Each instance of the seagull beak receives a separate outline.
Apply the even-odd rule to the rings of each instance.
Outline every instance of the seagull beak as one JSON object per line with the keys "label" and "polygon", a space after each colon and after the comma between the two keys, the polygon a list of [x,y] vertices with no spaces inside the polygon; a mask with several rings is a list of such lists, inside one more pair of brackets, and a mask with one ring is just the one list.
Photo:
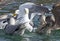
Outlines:
{"label": "seagull beak", "polygon": [[13,16],[14,16],[18,15],[14,13]]}

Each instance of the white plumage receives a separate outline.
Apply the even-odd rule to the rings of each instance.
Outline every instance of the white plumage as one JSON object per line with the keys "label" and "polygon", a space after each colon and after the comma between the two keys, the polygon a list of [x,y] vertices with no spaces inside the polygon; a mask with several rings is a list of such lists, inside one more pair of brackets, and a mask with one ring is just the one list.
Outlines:
{"label": "white plumage", "polygon": [[[29,15],[28,17],[29,11],[29,10],[28,9],[33,7],[33,5],[36,5],[33,3],[27,2],[29,3],[25,3],[19,6],[19,14],[17,18],[18,19],[20,19],[20,22],[23,23],[27,22],[28,20],[29,22]],[[25,8],[29,8],[27,9],[25,9]],[[26,11],[27,11],[27,12],[26,13]],[[22,18],[23,18],[23,19],[22,20]],[[23,21],[24,22],[22,22],[22,21]]]}
{"label": "white plumage", "polygon": [[[33,3],[28,2],[28,3],[25,3],[19,6],[19,13],[17,18],[16,24],[23,24],[26,28],[24,28],[27,29],[28,31],[32,32],[33,29],[33,27],[29,24],[32,19],[32,18],[29,19],[28,13],[29,14],[29,8],[32,8],[33,5],[36,5]],[[21,33],[23,36],[25,30],[23,29],[22,33]],[[30,19],[31,19],[31,20]]]}
{"label": "white plumage", "polygon": [[19,10],[17,10],[16,9],[15,14],[19,14]]}
{"label": "white plumage", "polygon": [[14,18],[12,17],[11,16],[9,23],[10,21],[10,25],[15,25],[15,21],[16,22]]}

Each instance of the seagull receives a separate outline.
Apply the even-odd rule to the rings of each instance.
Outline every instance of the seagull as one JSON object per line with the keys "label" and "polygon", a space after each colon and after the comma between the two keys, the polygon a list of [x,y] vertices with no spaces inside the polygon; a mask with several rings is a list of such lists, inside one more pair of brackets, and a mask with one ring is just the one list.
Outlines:
{"label": "seagull", "polygon": [[18,8],[19,11],[17,11],[18,14],[16,22],[16,25],[20,24],[24,25],[25,28],[23,29],[21,35],[23,35],[25,31],[25,30],[29,30],[27,31],[32,32],[33,28],[30,24],[31,20],[32,22],[33,17],[31,16],[30,20],[29,17],[29,8],[30,8],[34,7],[32,6],[36,4],[28,2],[26,3],[25,3],[19,6],[19,10]]}
{"label": "seagull", "polygon": [[25,8],[25,13],[26,13],[23,18],[19,21],[21,25],[22,23],[26,28],[25,27],[22,31],[22,34],[20,35],[23,35],[26,29],[31,32],[32,32],[33,28],[33,27],[29,24],[31,20],[27,17],[30,17],[28,16],[29,12],[29,9],[27,8]]}

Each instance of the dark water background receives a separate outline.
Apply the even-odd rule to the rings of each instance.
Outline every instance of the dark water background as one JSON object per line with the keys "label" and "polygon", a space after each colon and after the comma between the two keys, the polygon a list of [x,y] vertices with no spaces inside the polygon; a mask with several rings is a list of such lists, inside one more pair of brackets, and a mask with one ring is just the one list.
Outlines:
{"label": "dark water background", "polygon": [[51,31],[53,32],[49,35],[44,35],[46,34],[41,35],[34,33],[25,33],[23,37],[17,34],[12,35],[8,35],[4,34],[4,31],[2,30],[0,30],[0,41],[60,41],[60,30]]}

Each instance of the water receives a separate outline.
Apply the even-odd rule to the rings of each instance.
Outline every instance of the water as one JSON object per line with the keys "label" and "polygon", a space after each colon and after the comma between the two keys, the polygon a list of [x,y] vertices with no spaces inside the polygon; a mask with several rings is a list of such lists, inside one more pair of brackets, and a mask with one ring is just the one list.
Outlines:
{"label": "water", "polygon": [[46,34],[41,35],[34,33],[30,33],[29,36],[31,37],[27,37],[31,40],[29,41],[60,41],[60,30],[54,30],[56,31],[51,31],[53,32],[49,35],[44,35]]}
{"label": "water", "polygon": [[40,34],[26,32],[23,36],[21,36],[17,34],[12,35],[8,35],[4,34],[4,31],[2,30],[0,30],[0,41],[60,41],[60,30],[56,30],[52,31],[52,33],[48,35],[45,34],[39,35]]}

